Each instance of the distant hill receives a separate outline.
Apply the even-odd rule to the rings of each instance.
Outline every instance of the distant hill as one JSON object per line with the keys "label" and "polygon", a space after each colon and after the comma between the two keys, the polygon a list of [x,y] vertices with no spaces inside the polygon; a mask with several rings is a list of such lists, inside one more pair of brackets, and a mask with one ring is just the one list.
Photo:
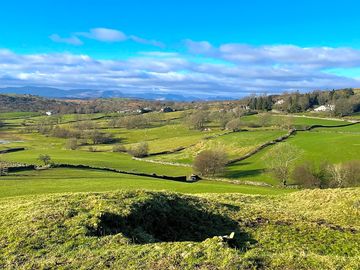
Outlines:
{"label": "distant hill", "polygon": [[89,98],[113,98],[117,97],[136,98],[156,100],[184,101],[209,100],[222,100],[229,99],[229,97],[220,96],[216,96],[209,98],[203,98],[195,96],[186,96],[177,94],[165,93],[148,92],[144,93],[124,93],[118,90],[106,90],[84,89],[74,89],[66,90],[57,88],[49,87],[26,86],[22,87],[8,87],[0,88],[0,94],[23,94],[36,95],[44,97],[53,98],[80,98],[84,99]]}

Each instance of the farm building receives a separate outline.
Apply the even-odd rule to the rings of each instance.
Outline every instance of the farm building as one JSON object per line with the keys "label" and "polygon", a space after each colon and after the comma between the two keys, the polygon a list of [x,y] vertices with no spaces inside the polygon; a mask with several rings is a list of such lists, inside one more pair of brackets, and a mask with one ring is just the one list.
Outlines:
{"label": "farm building", "polygon": [[173,111],[175,110],[170,107],[165,107],[161,109],[161,112],[167,113],[170,112],[175,112]]}
{"label": "farm building", "polygon": [[335,105],[331,105],[327,104],[328,105],[322,105],[314,109],[314,111],[319,112],[324,112],[333,111],[335,109]]}

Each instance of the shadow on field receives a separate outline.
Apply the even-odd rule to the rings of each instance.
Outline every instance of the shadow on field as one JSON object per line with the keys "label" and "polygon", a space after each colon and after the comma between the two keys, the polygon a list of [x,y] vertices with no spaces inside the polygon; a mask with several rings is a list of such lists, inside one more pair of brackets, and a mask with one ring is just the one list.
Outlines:
{"label": "shadow on field", "polygon": [[207,205],[196,199],[183,198],[161,195],[157,195],[152,198],[140,203],[133,205],[129,214],[125,216],[107,212],[102,214],[99,218],[99,223],[96,229],[89,230],[91,236],[97,236],[99,237],[121,233],[128,238],[134,243],[141,244],[158,242],[193,241],[200,242],[210,237],[228,235],[232,232],[235,232],[235,238],[228,241],[229,246],[237,248],[242,250],[246,249],[246,243],[251,242],[255,242],[248,235],[240,230],[238,223],[227,216],[222,214],[211,212],[205,209]]}
{"label": "shadow on field", "polygon": [[254,169],[252,170],[236,170],[232,171],[230,170],[226,172],[226,177],[233,178],[251,177],[254,176],[259,175],[263,173],[264,173],[264,169]]}

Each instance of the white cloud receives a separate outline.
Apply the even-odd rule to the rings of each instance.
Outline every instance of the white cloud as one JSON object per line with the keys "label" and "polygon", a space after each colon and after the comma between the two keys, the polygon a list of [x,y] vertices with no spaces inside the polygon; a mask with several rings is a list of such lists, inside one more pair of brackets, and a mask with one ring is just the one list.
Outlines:
{"label": "white cloud", "polygon": [[129,40],[133,41],[137,43],[145,44],[162,48],[166,46],[159,41],[146,39],[133,35],[127,35],[123,32],[116,29],[104,28],[98,27],[100,28],[93,28],[86,32],[79,32],[72,34],[72,36],[68,38],[62,38],[57,34],[53,34],[48,37],[53,41],[60,43],[65,43],[75,45],[82,45],[83,41],[79,38],[86,38],[96,40],[102,42],[106,42],[110,43],[117,42],[123,42]]}
{"label": "white cloud", "polygon": [[[29,85],[50,86],[63,88],[118,89],[125,93],[153,91],[153,89],[165,89],[169,92],[191,96],[198,95],[204,96],[217,95],[241,96],[245,93],[276,92],[287,90],[306,90],[351,87],[359,87],[360,80],[325,72],[325,68],[336,64],[340,66],[360,66],[360,60],[356,60],[360,53],[353,49],[333,49],[311,48],[311,52],[297,48],[273,46],[259,50],[250,46],[235,46],[231,45],[218,48],[211,53],[208,60],[203,61],[203,56],[199,57],[178,53],[156,51],[140,53],[136,56],[123,60],[113,60],[95,59],[87,55],[81,55],[68,53],[58,54],[18,54],[6,49],[0,49],[0,85],[5,86],[18,86]],[[223,58],[222,62],[210,61],[215,57]],[[304,52],[310,59],[302,59]],[[205,48],[203,43],[199,48]],[[345,54],[350,53],[351,57]]]}
{"label": "white cloud", "polygon": [[78,36],[82,36],[88,38],[93,39],[104,42],[121,42],[127,40],[128,38],[124,33],[118,30],[106,28],[94,28],[87,32],[77,33]]}
{"label": "white cloud", "polygon": [[78,37],[74,36],[72,36],[67,38],[63,38],[61,37],[57,34],[53,34],[48,37],[53,41],[59,43],[64,43],[74,45],[82,45],[83,43]]}
{"label": "white cloud", "polygon": [[349,48],[315,47],[301,47],[293,45],[279,45],[253,46],[245,44],[223,44],[218,47],[215,47],[208,42],[204,41],[199,42],[188,40],[186,43],[187,48],[190,53],[203,55],[209,57],[221,59],[237,64],[250,64],[273,65],[300,65],[317,68],[346,67],[360,66],[360,50]]}

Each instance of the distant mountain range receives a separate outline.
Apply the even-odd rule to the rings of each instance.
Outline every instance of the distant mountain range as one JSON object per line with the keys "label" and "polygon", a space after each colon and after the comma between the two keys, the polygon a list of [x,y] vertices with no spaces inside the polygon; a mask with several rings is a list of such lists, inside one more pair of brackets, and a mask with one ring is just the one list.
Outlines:
{"label": "distant mountain range", "polygon": [[193,96],[186,96],[177,94],[165,93],[138,93],[126,94],[120,91],[116,90],[105,90],[83,89],[75,89],[67,90],[50,87],[25,86],[23,87],[8,87],[0,88],[0,94],[27,94],[40,96],[50,98],[65,98],[69,99],[74,98],[88,99],[95,98],[114,98],[118,97],[123,98],[134,98],[156,100],[183,101],[210,100],[222,100],[229,99],[229,97],[219,96],[209,98],[205,98]]}

